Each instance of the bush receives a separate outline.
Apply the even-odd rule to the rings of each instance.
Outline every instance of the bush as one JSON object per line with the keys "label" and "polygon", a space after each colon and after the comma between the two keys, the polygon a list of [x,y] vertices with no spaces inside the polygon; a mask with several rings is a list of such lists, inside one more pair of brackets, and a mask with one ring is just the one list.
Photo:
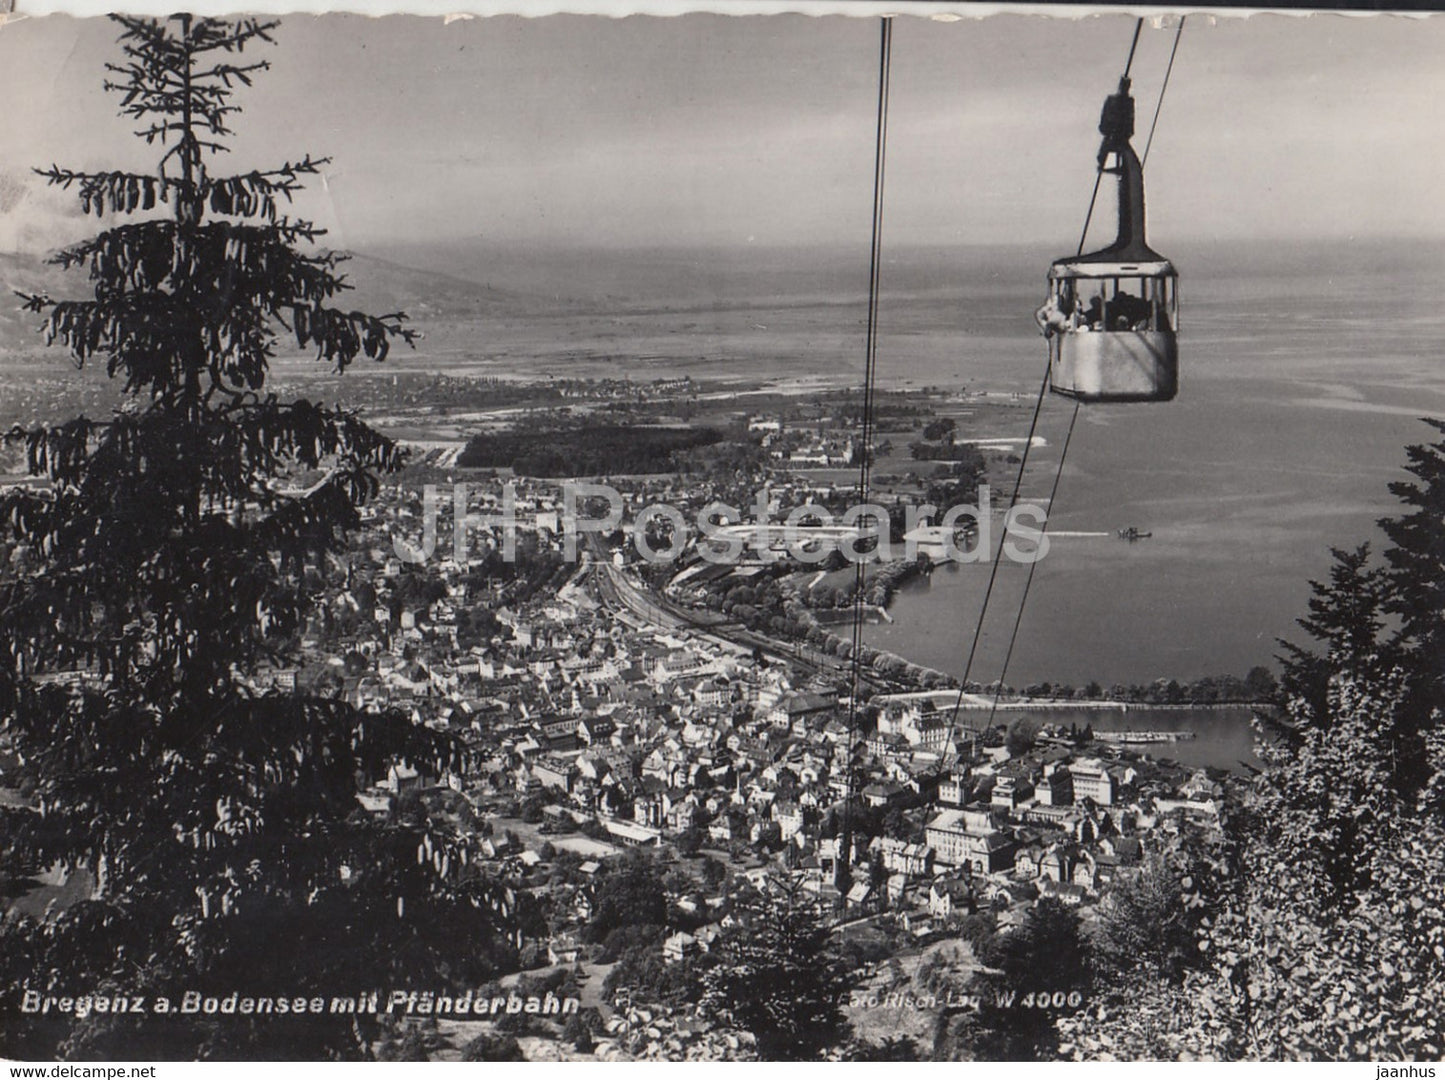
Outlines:
{"label": "bush", "polygon": [[514,1035],[502,1033],[482,1033],[466,1044],[461,1051],[461,1060],[465,1062],[513,1062],[526,1060]]}

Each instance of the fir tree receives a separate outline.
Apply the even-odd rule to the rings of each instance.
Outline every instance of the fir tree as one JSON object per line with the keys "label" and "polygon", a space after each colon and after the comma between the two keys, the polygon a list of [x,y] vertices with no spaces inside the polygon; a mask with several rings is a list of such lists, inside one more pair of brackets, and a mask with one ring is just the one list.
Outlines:
{"label": "fir tree", "polygon": [[[1403,515],[1384,519],[1379,523],[1392,544],[1385,552],[1393,588],[1386,609],[1401,619],[1403,637],[1436,661],[1431,674],[1440,675],[1441,654],[1445,652],[1445,437],[1435,443],[1408,446],[1406,470],[1417,479],[1413,482],[1401,481],[1390,484],[1390,490],[1409,510]],[[1445,436],[1445,420],[1426,418],[1422,421]]]}
{"label": "fir tree", "polygon": [[1290,648],[1283,680],[1291,738],[1259,745],[1265,768],[1251,781],[1239,806],[1226,806],[1218,834],[1186,851],[1180,882],[1183,911],[1197,929],[1198,957],[1186,953],[1182,984],[1163,978],[1149,980],[1062,1024],[1065,1046],[1076,1057],[1436,1060],[1445,1049],[1439,1001],[1445,998],[1445,732],[1441,670],[1445,657],[1445,442],[1410,447],[1408,469],[1420,482],[1391,485],[1408,510],[1380,523],[1388,538],[1383,567],[1371,566],[1367,548],[1337,552],[1329,583],[1316,583],[1304,627],[1323,649]]}
{"label": "fir tree", "polygon": [[704,1006],[725,1023],[751,1033],[756,1039],[758,1056],[765,1060],[819,1060],[824,1052],[844,1042],[849,1029],[839,1003],[848,986],[845,967],[833,945],[829,930],[817,905],[809,903],[795,886],[778,886],[747,911],[748,925],[736,927],[718,941],[711,953],[709,970],[705,974]]}
{"label": "fir tree", "polygon": [[[1392,785],[1407,802],[1429,780],[1425,743],[1428,732],[1439,727],[1445,710],[1445,441],[1407,446],[1407,470],[1416,480],[1391,483],[1390,490],[1405,505],[1405,512],[1378,521],[1389,542],[1383,551],[1384,566],[1372,565],[1368,544],[1350,551],[1332,550],[1335,558],[1328,583],[1313,582],[1309,616],[1299,624],[1320,647],[1317,651],[1284,642],[1282,690],[1293,704],[1292,717],[1301,726],[1328,726],[1333,716],[1328,702],[1332,682],[1343,678],[1376,682],[1391,672],[1399,672],[1404,680],[1402,705],[1388,714]],[[1424,420],[1435,432],[1445,432],[1445,420]]]}
{"label": "fir tree", "polygon": [[[1055,1056],[1057,1042],[1056,1021],[1068,1008],[1068,993],[1086,990],[1090,979],[1090,961],[1078,913],[1056,898],[1042,897],[1029,909],[1019,927],[983,939],[978,958],[981,965],[970,985],[979,998],[979,1007],[944,1011],[935,1045],[935,1056],[950,1060],[1041,1060]],[[1021,1003],[1020,996],[1028,992],[1043,994],[1044,1004]],[[1051,1005],[1054,993],[1061,992],[1066,1005],[1056,1009]]]}
{"label": "fir tree", "polygon": [[1343,666],[1377,665],[1381,661],[1383,617],[1387,581],[1381,569],[1370,566],[1370,545],[1364,544],[1350,551],[1331,548],[1333,559],[1328,583],[1312,581],[1308,615],[1296,622],[1323,650],[1318,652],[1281,640],[1284,655],[1279,658],[1283,669],[1283,689],[1287,699],[1298,700],[1307,710],[1306,722],[1320,725],[1328,721],[1327,697],[1330,678]]}
{"label": "fir tree", "polygon": [[[1384,551],[1389,587],[1384,610],[1401,624],[1397,640],[1401,666],[1411,673],[1407,700],[1396,733],[1394,755],[1398,785],[1408,794],[1428,782],[1425,747],[1429,732],[1445,723],[1445,437],[1433,443],[1407,446],[1407,470],[1416,479],[1392,483],[1389,490],[1406,506],[1406,512],[1378,522],[1391,543]],[[1445,434],[1445,420],[1424,418],[1437,435]]]}
{"label": "fir tree", "polygon": [[[322,230],[285,214],[287,202],[326,162],[309,156],[273,168],[220,176],[210,171],[239,109],[233,95],[268,66],[252,57],[277,24],[177,16],[161,21],[119,17],[121,54],[107,85],[159,159],[154,173],[42,171],[49,183],[71,191],[106,227],[53,257],[60,266],[87,271],[93,294],[83,299],[23,298],[78,367],[100,363],[126,390],[128,403],[105,421],[86,418],[10,433],[48,489],[9,488],[0,500],[5,546],[0,582],[0,718],[36,790],[32,806],[3,810],[3,868],[24,873],[56,866],[94,878],[94,897],[40,921],[9,920],[0,931],[0,1007],[15,1019],[21,992],[122,994],[174,1000],[182,994],[320,996],[488,973],[509,948],[499,935],[511,904],[505,890],[469,869],[465,838],[427,821],[375,823],[359,811],[356,790],[400,758],[437,773],[464,765],[456,743],[394,714],[365,713],[339,698],[257,691],[248,676],[261,665],[290,662],[284,651],[315,602],[305,571],[336,549],[400,449],[351,412],[267,392],[268,368],[287,338],[339,373],[358,359],[384,360],[393,341],[411,341],[400,314],[374,316],[336,306],[346,287],[339,255],[310,247]],[[157,1016],[152,1011],[6,1024],[7,1055],[138,1058],[366,1056],[377,1031],[367,1016]],[[321,479],[289,491],[287,475],[305,469]]]}
{"label": "fir tree", "polygon": [[1101,901],[1091,947],[1093,961],[1111,981],[1125,982],[1137,979],[1162,978],[1177,984],[1186,968],[1197,959],[1195,920],[1183,904],[1181,880],[1193,880],[1162,855],[1156,855],[1136,870],[1121,873]]}

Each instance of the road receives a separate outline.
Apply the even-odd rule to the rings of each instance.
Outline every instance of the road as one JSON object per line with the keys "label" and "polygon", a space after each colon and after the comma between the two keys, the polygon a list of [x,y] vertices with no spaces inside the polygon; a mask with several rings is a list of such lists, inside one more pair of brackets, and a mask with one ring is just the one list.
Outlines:
{"label": "road", "polygon": [[697,624],[662,606],[656,599],[628,581],[622,571],[609,561],[593,560],[592,565],[593,580],[603,603],[613,609],[622,608],[657,629],[674,632],[701,629]]}
{"label": "road", "polygon": [[[805,677],[821,673],[847,680],[851,677],[851,666],[848,661],[830,657],[811,647],[770,638],[733,623],[713,623],[689,614],[630,581],[625,573],[608,560],[594,559],[592,563],[594,581],[603,604],[615,610],[621,608],[653,627],[668,632],[684,632],[713,639],[717,643],[750,652],[758,651],[770,662],[794,665]],[[880,685],[873,674],[864,672],[864,686],[876,688]]]}

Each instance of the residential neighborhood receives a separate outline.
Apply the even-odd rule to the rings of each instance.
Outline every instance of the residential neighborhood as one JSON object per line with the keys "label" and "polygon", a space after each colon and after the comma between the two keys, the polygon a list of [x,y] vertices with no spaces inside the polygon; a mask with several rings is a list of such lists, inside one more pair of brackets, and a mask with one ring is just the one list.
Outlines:
{"label": "residential neighborhood", "polygon": [[[555,488],[528,481],[517,494],[528,561],[549,571],[503,580],[484,543],[478,558],[458,562],[444,552],[421,566],[397,559],[390,539],[419,532],[414,492],[384,488],[335,588],[308,628],[304,680],[321,678],[358,706],[401,710],[415,721],[459,735],[467,750],[465,767],[437,776],[399,760],[357,797],[368,813],[387,815],[408,798],[456,806],[472,856],[519,882],[540,913],[524,946],[542,964],[581,965],[600,950],[586,940],[604,867],[638,849],[669,867],[667,901],[678,929],[660,942],[663,963],[680,963],[707,951],[743,896],[785,881],[843,920],[866,919],[919,946],[956,931],[961,919],[983,910],[1008,927],[1043,896],[1089,911],[1120,873],[1139,866],[1172,834],[1214,830],[1225,777],[1213,770],[1184,768],[1013,711],[989,728],[976,709],[955,710],[957,691],[878,690],[853,707],[844,668],[799,664],[697,627],[648,620],[646,566],[627,557],[622,543],[572,564],[562,561]],[[273,674],[277,689],[295,685],[296,671]],[[757,569],[746,562],[730,571],[747,581]]]}

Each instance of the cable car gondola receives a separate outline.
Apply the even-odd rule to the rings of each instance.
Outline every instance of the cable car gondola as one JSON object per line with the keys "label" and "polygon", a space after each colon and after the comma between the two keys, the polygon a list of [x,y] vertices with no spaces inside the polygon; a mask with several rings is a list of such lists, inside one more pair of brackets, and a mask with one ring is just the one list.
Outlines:
{"label": "cable car gondola", "polygon": [[1127,75],[1121,78],[1118,91],[1106,99],[1099,126],[1103,139],[1098,158],[1099,173],[1118,177],[1118,234],[1112,245],[1094,252],[1056,260],[1049,269],[1050,296],[1036,317],[1050,344],[1049,384],[1053,392],[1084,402],[1149,402],[1173,400],[1177,391],[1177,274],[1171,262],[1150,248],[1145,240],[1145,210],[1142,165],[1130,142],[1134,131],[1134,104]]}

